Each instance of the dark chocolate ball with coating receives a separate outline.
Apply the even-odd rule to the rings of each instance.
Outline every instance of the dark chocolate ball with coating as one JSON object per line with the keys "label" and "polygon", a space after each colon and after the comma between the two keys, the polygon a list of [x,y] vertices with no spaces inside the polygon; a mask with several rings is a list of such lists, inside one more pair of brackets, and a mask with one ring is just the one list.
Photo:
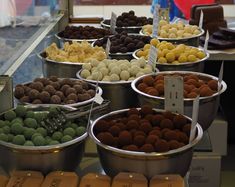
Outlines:
{"label": "dark chocolate ball with coating", "polygon": [[56,91],[54,87],[50,85],[47,85],[44,89],[44,91],[47,91],[50,95],[54,95]]}
{"label": "dark chocolate ball with coating", "polygon": [[67,96],[73,93],[73,94],[77,94],[77,93],[75,89],[76,88],[68,88],[65,92],[65,96]]}
{"label": "dark chocolate ball with coating", "polygon": [[60,92],[61,90],[65,95],[66,90],[67,90],[72,87],[69,86],[71,85],[66,84],[64,85],[60,88]]}
{"label": "dark chocolate ball with coating", "polygon": [[139,150],[142,152],[150,153],[155,151],[155,150],[152,144],[143,144],[145,145],[141,146]]}
{"label": "dark chocolate ball with coating", "polygon": [[40,99],[37,99],[33,100],[32,104],[42,104],[42,101]]}
{"label": "dark chocolate ball with coating", "polygon": [[39,98],[42,102],[43,103],[49,103],[51,98],[50,99],[50,95],[47,91],[43,91],[39,94]]}
{"label": "dark chocolate ball with coating", "polygon": [[16,87],[14,92],[14,96],[18,99],[22,98],[24,95],[24,88],[22,87],[18,87],[20,86]]}
{"label": "dark chocolate ball with coating", "polygon": [[120,141],[118,141],[121,146],[123,146],[128,145],[132,143],[132,136],[130,132],[125,130],[119,133],[119,138],[118,136],[119,140]]}
{"label": "dark chocolate ball with coating", "polygon": [[84,89],[83,89],[82,85],[77,84],[72,87],[75,89],[78,94],[80,94],[84,93]]}
{"label": "dark chocolate ball with coating", "polygon": [[72,93],[67,96],[67,100],[74,100],[76,102],[78,100],[78,96],[74,93]]}
{"label": "dark chocolate ball with coating", "polygon": [[50,103],[53,104],[60,104],[61,102],[61,98],[57,95],[52,95],[51,100],[50,98]]}
{"label": "dark chocolate ball with coating", "polygon": [[39,98],[39,91],[35,89],[33,89],[29,92],[29,96],[30,100],[34,100],[38,98]]}
{"label": "dark chocolate ball with coating", "polygon": [[31,89],[35,89],[39,91],[40,93],[42,91],[44,86],[43,85],[41,82],[32,82],[32,84],[31,82],[29,86]]}
{"label": "dark chocolate ball with coating", "polygon": [[56,90],[55,95],[57,95],[62,99],[60,100],[64,101],[65,97],[63,92],[61,91],[57,91]]}
{"label": "dark chocolate ball with coating", "polygon": [[24,96],[20,98],[20,102],[25,103],[30,103],[30,99],[29,96]]}

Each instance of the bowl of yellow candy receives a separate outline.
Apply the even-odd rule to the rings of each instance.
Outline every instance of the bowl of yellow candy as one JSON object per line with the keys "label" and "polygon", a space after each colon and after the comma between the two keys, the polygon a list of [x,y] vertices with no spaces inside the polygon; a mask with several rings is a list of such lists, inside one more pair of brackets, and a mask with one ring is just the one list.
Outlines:
{"label": "bowl of yellow candy", "polygon": [[191,46],[186,46],[188,45],[182,44],[174,45],[173,43],[165,41],[160,42],[158,39],[155,38],[150,41],[150,44],[145,44],[145,46],[141,49],[136,50],[133,54],[133,57],[136,59],[143,58],[147,61],[149,57],[149,53],[151,45],[152,45],[157,48],[157,58],[156,67],[161,71],[190,71],[203,72],[204,68],[204,61],[209,58],[209,53],[205,51],[202,49]]}
{"label": "bowl of yellow candy", "polygon": [[103,48],[102,47],[94,46],[94,47],[89,43],[87,41],[84,41],[80,42],[72,42],[71,44],[67,42],[66,41],[62,49],[58,48],[56,44],[54,43],[47,47],[43,52],[39,54],[39,56],[43,61],[43,73],[45,77],[49,77],[54,75],[54,76],[66,78],[75,78],[76,76],[77,71],[81,69],[83,64],[88,62],[90,60],[94,60],[98,62],[103,60],[107,57],[105,52]]}
{"label": "bowl of yellow candy", "polygon": [[[161,41],[168,41],[177,44],[181,44],[183,43],[189,45],[198,47],[199,45],[199,37],[203,35],[204,34],[204,30],[199,28],[197,25],[193,25],[185,24],[184,23],[180,21],[176,23],[168,23],[168,22],[164,20],[160,20],[159,23],[158,31],[158,35],[157,38]],[[143,26],[140,32],[140,34],[145,35],[152,36],[153,25],[148,24]]]}

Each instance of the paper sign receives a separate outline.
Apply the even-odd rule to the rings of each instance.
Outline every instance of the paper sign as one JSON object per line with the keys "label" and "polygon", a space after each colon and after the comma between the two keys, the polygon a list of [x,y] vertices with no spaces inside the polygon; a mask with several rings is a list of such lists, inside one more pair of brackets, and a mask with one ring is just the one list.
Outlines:
{"label": "paper sign", "polygon": [[152,37],[157,37],[158,35],[158,31],[159,17],[159,12],[160,6],[161,5],[157,4],[154,9],[153,20],[153,26]]}
{"label": "paper sign", "polygon": [[201,9],[200,15],[199,24],[199,28],[202,29],[203,25],[204,14],[202,10]]}
{"label": "paper sign", "polygon": [[156,69],[157,52],[157,51],[156,47],[155,47],[151,45],[149,52],[148,64],[149,64],[153,67],[154,73]]}
{"label": "paper sign", "polygon": [[224,65],[224,61],[222,61],[222,62],[219,74],[218,87],[218,92],[220,90],[222,85],[221,85],[223,78]]}
{"label": "paper sign", "polygon": [[183,77],[179,76],[165,76],[164,79],[164,85],[165,105],[165,110],[182,114],[184,113],[184,99],[183,94],[184,90],[183,83]]}
{"label": "paper sign", "polygon": [[193,102],[193,106],[192,117],[192,122],[191,126],[190,137],[189,141],[192,142],[194,140],[196,133],[196,126],[198,119],[199,102],[199,96],[197,96]]}
{"label": "paper sign", "polygon": [[109,56],[110,49],[111,43],[109,37],[107,40],[106,46],[106,50],[105,51],[108,58]]}
{"label": "paper sign", "polygon": [[206,36],[204,46],[204,52],[206,52],[208,48],[209,34],[208,30],[207,29]]}
{"label": "paper sign", "polygon": [[116,33],[115,27],[116,29],[116,24],[117,16],[113,11],[111,14],[110,27],[110,29],[113,35],[114,34]]}

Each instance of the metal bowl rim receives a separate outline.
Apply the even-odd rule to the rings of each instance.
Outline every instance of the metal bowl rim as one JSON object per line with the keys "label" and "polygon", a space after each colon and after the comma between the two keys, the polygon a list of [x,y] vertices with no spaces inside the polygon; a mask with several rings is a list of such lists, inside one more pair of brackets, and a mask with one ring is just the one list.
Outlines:
{"label": "metal bowl rim", "polygon": [[[186,151],[190,149],[194,146],[201,140],[203,133],[203,131],[201,127],[197,122],[196,126],[197,130],[197,135],[194,139],[193,142],[186,145],[180,148],[161,153],[156,152],[148,153],[143,152],[129,151],[112,147],[104,144],[99,141],[94,134],[93,130],[95,125],[99,120],[113,115],[122,113],[127,111],[130,109],[122,109],[120,110],[114,111],[104,115],[95,120],[91,125],[89,129],[89,135],[94,142],[101,147],[109,151],[110,151],[124,155],[128,156],[145,157],[149,158],[150,157],[172,156]],[[166,110],[156,109],[152,109],[155,110],[157,112],[162,112]],[[191,118],[188,117],[184,115],[187,119],[191,121]]]}
{"label": "metal bowl rim", "polygon": [[[159,72],[150,74],[150,75],[167,74],[181,73],[182,74],[195,74],[201,76],[202,76],[213,79],[214,80],[218,80],[218,78],[214,76],[208,74],[196,72],[188,71],[161,71],[163,72]],[[141,91],[137,89],[136,84],[138,81],[148,75],[144,75],[135,79],[131,84],[132,89],[136,92],[141,95],[152,99],[165,100],[165,97],[152,96],[142,92]],[[202,100],[212,98],[221,94],[227,89],[227,85],[222,79],[221,86],[222,84],[222,89],[221,89],[217,92],[214,94],[210,96],[203,97],[199,97],[199,100]],[[191,101],[195,100],[195,98],[184,98],[184,101]]]}
{"label": "metal bowl rim", "polygon": [[[34,104],[30,103],[22,102],[18,99],[14,97],[16,100],[17,101],[22,104],[29,105],[33,105],[45,107],[54,106],[61,106],[76,107],[85,105],[93,101],[95,97],[95,96],[90,99],[85,101],[84,101],[71,104]],[[103,94],[103,89],[102,91],[101,87],[98,86],[98,94],[102,94],[101,95]],[[87,83],[94,88],[96,88],[96,86],[90,82]],[[20,84],[25,85],[31,83],[33,82],[31,82],[25,82]],[[72,78],[68,78],[71,80],[78,80],[80,79]],[[57,78],[60,79],[66,79],[64,78]]]}
{"label": "metal bowl rim", "polygon": [[[119,27],[115,26],[115,28],[121,29],[119,28],[126,29],[140,29],[143,27],[141,26],[131,26],[127,27],[129,26],[125,27]],[[104,23],[104,21],[109,20],[111,19],[105,19],[101,21],[100,24],[104,27],[110,28],[111,26],[108,24]]]}
{"label": "metal bowl rim", "polygon": [[[199,30],[201,31],[199,34],[191,36],[192,37],[178,38],[166,38],[158,37],[159,36],[155,37],[160,40],[171,41],[182,41],[192,39],[199,37],[200,37],[205,33],[204,29],[200,28]],[[150,35],[145,34],[142,29],[144,28],[142,28],[139,33],[140,34],[145,36],[149,36],[152,37],[152,34]]]}
{"label": "metal bowl rim", "polygon": [[[205,51],[201,48],[196,47],[192,46],[188,46],[190,47],[198,49],[201,51],[202,51],[206,53],[206,56],[204,58],[194,62],[186,62],[177,64],[167,63],[161,63],[157,62],[156,64],[162,66],[170,66],[168,67],[173,66],[178,66],[189,65],[193,65],[197,64],[206,60],[210,57],[210,55],[208,51]],[[142,57],[139,57],[135,54],[139,51],[143,49],[138,49],[134,51],[132,56],[136,59],[140,59]]]}

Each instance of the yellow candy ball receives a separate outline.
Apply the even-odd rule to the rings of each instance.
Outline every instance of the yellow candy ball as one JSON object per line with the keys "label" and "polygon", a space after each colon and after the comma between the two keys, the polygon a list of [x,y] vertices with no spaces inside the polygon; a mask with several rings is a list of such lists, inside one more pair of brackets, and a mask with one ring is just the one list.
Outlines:
{"label": "yellow candy ball", "polygon": [[170,52],[166,54],[166,57],[167,61],[171,63],[172,62],[175,60],[175,54],[171,52]]}
{"label": "yellow candy ball", "polygon": [[166,58],[162,57],[161,57],[159,58],[158,59],[158,63],[167,63],[167,62]]}
{"label": "yellow candy ball", "polygon": [[144,56],[144,51],[140,50],[139,51],[138,50],[136,54],[139,58],[140,57]]}
{"label": "yellow candy ball", "polygon": [[158,47],[156,46],[160,43],[158,39],[155,38],[151,40],[150,43],[152,45],[156,47]]}
{"label": "yellow candy ball", "polygon": [[147,50],[145,49],[150,49],[151,45],[149,44],[145,44],[144,48],[142,49]]}
{"label": "yellow candy ball", "polygon": [[183,63],[187,62],[187,56],[183,54],[181,54],[178,59],[179,63]]}
{"label": "yellow candy ball", "polygon": [[189,62],[193,62],[197,61],[197,59],[195,55],[188,55],[188,57],[187,58]]}
{"label": "yellow candy ball", "polygon": [[196,53],[196,57],[200,59],[202,59],[207,56],[206,55],[204,52],[200,51]]}

